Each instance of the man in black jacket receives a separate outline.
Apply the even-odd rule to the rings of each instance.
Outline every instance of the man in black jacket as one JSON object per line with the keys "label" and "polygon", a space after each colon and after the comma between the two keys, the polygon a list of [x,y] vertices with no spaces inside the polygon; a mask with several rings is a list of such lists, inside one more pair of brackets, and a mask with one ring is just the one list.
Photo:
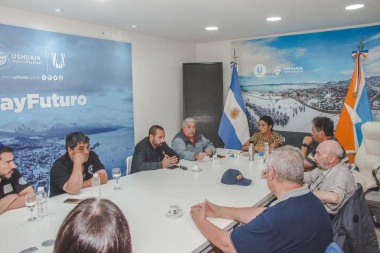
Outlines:
{"label": "man in black jacket", "polygon": [[161,126],[157,125],[153,125],[149,130],[149,136],[140,141],[136,146],[134,151],[131,170],[131,174],[141,171],[148,170],[153,170],[162,168],[166,168],[174,166],[178,163],[179,159],[179,155],[168,146],[165,141],[165,131]]}

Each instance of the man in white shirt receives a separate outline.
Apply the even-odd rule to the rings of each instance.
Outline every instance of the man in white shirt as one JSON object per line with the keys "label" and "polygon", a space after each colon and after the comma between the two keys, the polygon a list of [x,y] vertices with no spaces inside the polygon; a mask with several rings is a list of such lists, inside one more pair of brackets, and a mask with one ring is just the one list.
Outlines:
{"label": "man in white shirt", "polygon": [[357,188],[352,174],[348,167],[341,162],[344,152],[341,146],[337,141],[331,140],[327,140],[320,143],[317,148],[314,158],[318,166],[318,168],[310,172],[304,172],[304,182],[310,186],[310,191],[312,192],[323,202],[326,209],[331,216],[335,215],[344,204],[354,193]]}

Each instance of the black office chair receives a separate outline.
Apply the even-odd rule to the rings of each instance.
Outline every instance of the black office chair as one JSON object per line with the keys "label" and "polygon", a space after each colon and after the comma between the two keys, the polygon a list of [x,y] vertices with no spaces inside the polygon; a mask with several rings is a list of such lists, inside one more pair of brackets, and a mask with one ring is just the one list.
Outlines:
{"label": "black office chair", "polygon": [[333,227],[333,239],[345,253],[378,253],[380,252],[374,226],[371,215],[368,208],[367,203],[364,197],[364,193],[361,184],[358,184],[358,188],[339,211],[332,221]]}

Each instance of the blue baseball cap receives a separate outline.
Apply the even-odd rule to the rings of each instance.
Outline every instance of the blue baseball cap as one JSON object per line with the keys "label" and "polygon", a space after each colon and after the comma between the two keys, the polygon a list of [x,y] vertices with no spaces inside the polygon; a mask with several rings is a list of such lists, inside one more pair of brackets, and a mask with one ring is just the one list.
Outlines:
{"label": "blue baseball cap", "polygon": [[231,185],[239,185],[246,186],[250,185],[252,180],[250,179],[245,178],[239,170],[233,169],[228,169],[223,175],[221,181],[221,183]]}

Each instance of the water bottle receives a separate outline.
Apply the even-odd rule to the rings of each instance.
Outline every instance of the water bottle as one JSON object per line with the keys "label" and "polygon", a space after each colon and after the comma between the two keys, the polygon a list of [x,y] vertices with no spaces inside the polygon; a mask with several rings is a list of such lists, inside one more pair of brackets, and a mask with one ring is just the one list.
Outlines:
{"label": "water bottle", "polygon": [[249,161],[253,161],[254,159],[254,145],[253,141],[250,141],[249,144],[249,151],[248,149],[249,153]]}
{"label": "water bottle", "polygon": [[270,143],[266,142],[264,144],[264,166],[267,167],[268,163],[269,156],[270,154],[269,148],[269,144]]}
{"label": "water bottle", "polygon": [[44,190],[44,187],[38,187],[37,189],[37,193],[36,197],[37,201],[37,209],[38,217],[42,219],[43,219],[47,218],[48,214],[48,209],[47,194]]}
{"label": "water bottle", "polygon": [[92,179],[92,184],[93,196],[97,198],[100,198],[101,196],[101,186],[100,179],[98,173],[94,173]]}

